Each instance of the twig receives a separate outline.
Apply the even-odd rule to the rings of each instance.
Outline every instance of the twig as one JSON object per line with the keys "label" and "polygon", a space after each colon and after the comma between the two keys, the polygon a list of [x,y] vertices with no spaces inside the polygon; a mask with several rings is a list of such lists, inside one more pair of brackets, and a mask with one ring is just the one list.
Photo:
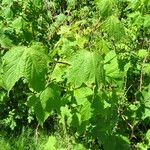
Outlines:
{"label": "twig", "polygon": [[55,62],[58,63],[70,66],[72,65],[66,62],[58,61]]}
{"label": "twig", "polygon": [[133,138],[136,138],[134,134],[134,126],[129,123],[123,115],[122,113],[121,116],[124,121],[125,121],[130,128],[131,129],[130,140]]}
{"label": "twig", "polygon": [[35,130],[35,134],[36,144],[38,139],[38,135],[39,133],[38,132],[39,124],[38,124]]}

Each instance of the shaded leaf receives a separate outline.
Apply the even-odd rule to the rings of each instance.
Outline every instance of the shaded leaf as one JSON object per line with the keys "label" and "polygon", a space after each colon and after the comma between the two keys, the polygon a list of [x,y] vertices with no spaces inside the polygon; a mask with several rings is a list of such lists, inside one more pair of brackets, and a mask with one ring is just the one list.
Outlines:
{"label": "shaded leaf", "polygon": [[39,97],[35,96],[36,95],[32,95],[28,97],[27,103],[29,107],[33,107],[35,114],[35,115],[37,119],[40,124],[40,125],[44,125],[43,124],[46,118],[46,113],[42,107],[41,101],[40,101]]}

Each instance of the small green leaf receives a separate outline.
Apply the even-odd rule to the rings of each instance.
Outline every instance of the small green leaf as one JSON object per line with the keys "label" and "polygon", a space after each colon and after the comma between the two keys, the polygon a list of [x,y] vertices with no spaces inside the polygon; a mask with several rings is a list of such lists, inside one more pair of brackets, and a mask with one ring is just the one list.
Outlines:
{"label": "small green leaf", "polygon": [[87,100],[79,110],[81,117],[82,122],[89,120],[92,116],[92,111],[93,111],[91,107],[91,103],[88,101]]}
{"label": "small green leaf", "polygon": [[48,139],[48,140],[44,147],[44,150],[56,150],[56,146],[55,148],[56,142],[57,142],[55,137],[54,136],[50,136]]}
{"label": "small green leaf", "polygon": [[60,123],[62,123],[65,128],[66,122],[68,126],[71,124],[72,118],[71,110],[67,107],[69,106],[63,106],[60,108],[61,112],[61,116]]}
{"label": "small green leaf", "polygon": [[148,146],[150,146],[150,129],[149,129],[146,134],[146,139],[148,142]]}
{"label": "small green leaf", "polygon": [[42,3],[42,0],[32,0],[33,5],[37,7],[41,7]]}
{"label": "small green leaf", "polygon": [[12,12],[11,8],[4,8],[3,11],[3,15],[6,20],[12,19],[13,17],[13,10]]}
{"label": "small green leaf", "polygon": [[56,64],[56,65],[51,75],[51,79],[53,80],[53,79],[57,81],[58,82],[65,80],[63,78],[64,73],[65,75],[66,68],[67,68],[65,64],[64,65],[62,64]]}
{"label": "small green leaf", "polygon": [[11,40],[6,36],[1,36],[0,41],[0,46],[4,48],[11,48],[13,46],[12,42],[13,44],[12,40]]}
{"label": "small green leaf", "polygon": [[65,20],[66,16],[62,13],[60,13],[60,14],[56,16],[56,20],[57,22],[61,22]]}
{"label": "small green leaf", "polygon": [[23,29],[25,28],[26,24],[25,20],[21,17],[16,18],[13,22],[12,21],[11,27],[16,30],[17,34],[18,33]]}
{"label": "small green leaf", "polygon": [[138,55],[139,57],[144,59],[144,58],[148,56],[149,52],[147,51],[149,50],[141,49],[138,51]]}
{"label": "small green leaf", "polygon": [[117,56],[115,52],[116,51],[110,51],[105,57],[105,62],[104,60],[105,64],[104,66],[105,72],[105,73],[107,77],[116,78],[120,77],[120,71],[119,73],[118,63]]}
{"label": "small green leaf", "polygon": [[74,95],[78,105],[84,104],[87,100],[87,97],[92,95],[93,93],[93,92],[90,88],[86,87],[82,87],[74,90]]}
{"label": "small green leaf", "polygon": [[144,73],[146,73],[149,77],[150,75],[150,64],[149,63],[145,63],[144,66]]}
{"label": "small green leaf", "polygon": [[47,112],[51,113],[53,111],[51,110],[55,110],[59,111],[61,105],[60,96],[60,90],[59,88],[56,84],[52,83],[41,93],[40,98],[43,109]]}
{"label": "small green leaf", "polygon": [[148,15],[145,15],[144,20],[144,27],[150,27],[150,15],[146,14]]}
{"label": "small green leaf", "polygon": [[13,0],[2,0],[2,5],[8,4],[6,5],[11,4],[13,3]]}
{"label": "small green leaf", "polygon": [[144,98],[145,111],[144,112],[142,118],[143,120],[148,117],[150,117],[150,89],[147,93],[147,91],[143,91],[142,94]]}

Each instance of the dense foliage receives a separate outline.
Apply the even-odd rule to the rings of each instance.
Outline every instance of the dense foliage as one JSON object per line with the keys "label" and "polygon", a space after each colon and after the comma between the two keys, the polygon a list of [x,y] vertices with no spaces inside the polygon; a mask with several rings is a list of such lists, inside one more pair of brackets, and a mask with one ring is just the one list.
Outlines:
{"label": "dense foliage", "polygon": [[[0,128],[7,131],[14,130],[21,130],[23,126],[31,125],[36,131],[36,126],[40,125],[50,131],[53,125],[56,123],[65,135],[69,134],[73,136],[79,144],[76,148],[65,148],[68,149],[83,149],[126,150],[139,148],[140,149],[147,150],[150,146],[150,8],[149,0],[64,0],[0,0],[0,85]],[[56,138],[51,135],[45,145],[45,149],[51,148],[56,150]],[[47,122],[47,126],[42,126]]]}

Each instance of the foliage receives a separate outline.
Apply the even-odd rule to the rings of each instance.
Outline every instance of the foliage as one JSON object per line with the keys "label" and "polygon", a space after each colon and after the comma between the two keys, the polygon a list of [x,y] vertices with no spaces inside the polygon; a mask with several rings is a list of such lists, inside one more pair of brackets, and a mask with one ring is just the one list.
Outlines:
{"label": "foliage", "polygon": [[[74,149],[84,149],[83,147],[90,149],[98,149],[111,150],[137,148],[146,149],[149,147],[150,101],[150,51],[149,46],[150,28],[150,5],[149,0],[138,0],[134,1],[128,0],[95,0],[91,1],[85,0],[67,0],[63,1],[51,0],[0,0],[0,66],[1,70],[0,79],[0,105],[1,109],[0,126],[13,129],[18,126],[22,126],[20,122],[27,124],[36,123],[35,116],[41,127],[51,117],[56,117],[58,121],[63,133],[67,135],[73,132],[76,139],[80,144]],[[56,141],[56,137],[50,136],[45,145],[45,149],[51,148],[55,149]]]}
{"label": "foliage", "polygon": [[23,128],[20,135],[18,137],[18,135],[14,137],[10,136],[9,137],[4,134],[5,133],[1,134],[0,132],[0,138],[1,150],[18,150],[16,149],[23,150],[28,150],[26,149],[35,150],[41,150],[57,149],[62,150],[68,148],[66,147],[73,149],[75,148],[84,149],[84,146],[81,144],[76,143],[75,139],[72,137],[68,137],[60,135],[58,132],[53,135],[53,136],[45,134],[44,131],[40,130],[39,131],[39,135],[37,136],[35,136],[33,130],[29,128],[24,128],[23,126]]}

